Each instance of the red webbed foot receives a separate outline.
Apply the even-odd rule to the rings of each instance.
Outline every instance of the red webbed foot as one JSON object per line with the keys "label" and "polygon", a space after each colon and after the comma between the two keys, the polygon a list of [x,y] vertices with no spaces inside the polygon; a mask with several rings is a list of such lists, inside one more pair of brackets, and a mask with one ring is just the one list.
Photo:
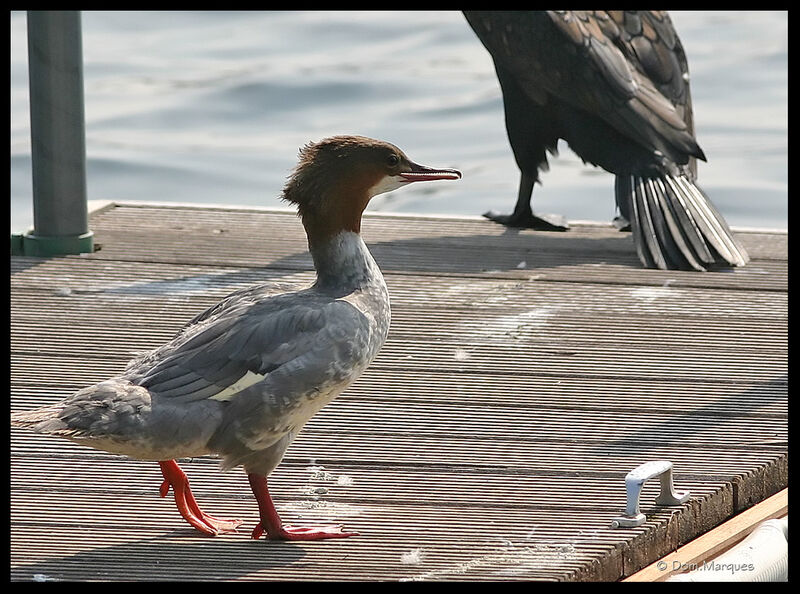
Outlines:
{"label": "red webbed foot", "polygon": [[269,540],[303,541],[342,538],[359,535],[357,532],[344,532],[341,525],[326,526],[316,525],[301,527],[282,524],[272,501],[267,485],[266,477],[261,475],[249,474],[248,477],[254,494],[258,503],[261,520],[252,531],[252,539],[258,539],[265,534]]}
{"label": "red webbed foot", "polygon": [[252,539],[259,539],[266,531],[268,540],[302,541],[317,540],[336,538],[343,538],[351,536],[357,536],[358,532],[344,532],[341,525],[330,525],[324,526],[320,525],[304,526],[299,526],[283,525],[272,532],[266,530],[260,521],[254,529],[252,533]]}
{"label": "red webbed foot", "polygon": [[159,462],[165,480],[160,487],[160,495],[164,498],[172,487],[177,507],[183,518],[191,525],[199,531],[208,535],[215,535],[220,533],[233,531],[243,522],[239,520],[220,519],[204,512],[200,509],[191,491],[187,477],[174,460]]}

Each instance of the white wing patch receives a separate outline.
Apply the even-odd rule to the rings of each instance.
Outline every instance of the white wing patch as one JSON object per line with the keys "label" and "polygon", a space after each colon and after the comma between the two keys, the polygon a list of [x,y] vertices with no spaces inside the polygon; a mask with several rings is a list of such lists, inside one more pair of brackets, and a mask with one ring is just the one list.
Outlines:
{"label": "white wing patch", "polygon": [[221,401],[225,401],[229,400],[238,393],[247,388],[263,380],[265,376],[248,371],[245,375],[224,390],[209,398],[211,399]]}

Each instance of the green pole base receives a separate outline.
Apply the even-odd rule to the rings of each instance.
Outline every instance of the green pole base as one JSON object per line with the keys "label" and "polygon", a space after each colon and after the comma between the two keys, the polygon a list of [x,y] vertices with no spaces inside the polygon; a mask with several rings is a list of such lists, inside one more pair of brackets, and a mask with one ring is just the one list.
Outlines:
{"label": "green pole base", "polygon": [[93,231],[75,236],[38,236],[31,231],[23,234],[11,234],[11,255],[43,257],[72,254],[90,253],[94,251]]}

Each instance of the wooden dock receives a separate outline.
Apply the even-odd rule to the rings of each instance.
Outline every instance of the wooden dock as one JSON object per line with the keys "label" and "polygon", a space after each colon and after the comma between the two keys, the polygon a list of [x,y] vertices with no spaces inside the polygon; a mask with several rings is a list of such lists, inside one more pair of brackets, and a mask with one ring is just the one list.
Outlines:
{"label": "wooden dock", "polygon": [[[257,521],[256,504],[241,469],[222,474],[211,457],[182,461],[201,506],[212,514],[246,520],[239,532],[211,538],[200,535],[181,519],[172,501],[159,498],[160,472],[157,464],[130,460],[17,429],[11,431],[11,580],[63,580],[305,580],[485,580],[612,581],[622,579],[788,485],[787,233],[746,231],[739,234],[753,262],[732,272],[698,273],[640,269],[630,235],[599,225],[577,225],[566,234],[507,230],[481,219],[366,215],[362,232],[387,278],[394,318],[387,345],[360,380],[307,424],[270,480],[277,507],[286,522],[340,522],[361,536],[324,542],[288,543],[250,540],[249,531]],[[161,344],[191,317],[236,288],[265,280],[300,286],[314,279],[302,228],[295,214],[277,211],[111,203],[90,216],[100,250],[91,255],[44,259],[11,257],[11,411],[51,403],[122,370],[132,354]],[[692,492],[684,506],[655,508],[656,484],[646,483],[641,504],[648,521],[639,528],[611,529],[611,521],[625,509],[625,474],[644,461],[672,460],[676,488]]]}

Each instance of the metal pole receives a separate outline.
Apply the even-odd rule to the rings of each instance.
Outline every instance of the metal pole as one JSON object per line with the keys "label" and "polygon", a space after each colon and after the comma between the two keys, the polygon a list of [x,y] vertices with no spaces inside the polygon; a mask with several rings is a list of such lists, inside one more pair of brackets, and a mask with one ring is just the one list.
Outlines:
{"label": "metal pole", "polygon": [[93,234],[88,228],[82,58],[81,17],[79,11],[27,11],[33,188],[33,229],[22,237],[24,255],[46,256],[61,254],[73,254],[93,251]]}

